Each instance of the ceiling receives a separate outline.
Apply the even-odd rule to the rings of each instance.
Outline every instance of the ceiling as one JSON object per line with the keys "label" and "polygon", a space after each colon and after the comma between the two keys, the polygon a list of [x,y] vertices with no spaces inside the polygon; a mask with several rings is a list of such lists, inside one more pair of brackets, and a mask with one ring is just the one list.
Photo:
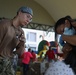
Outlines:
{"label": "ceiling", "polygon": [[58,19],[67,15],[69,15],[73,18],[76,18],[76,8],[75,10],[76,6],[76,0],[33,0],[42,6],[50,15],[54,20],[56,22]]}

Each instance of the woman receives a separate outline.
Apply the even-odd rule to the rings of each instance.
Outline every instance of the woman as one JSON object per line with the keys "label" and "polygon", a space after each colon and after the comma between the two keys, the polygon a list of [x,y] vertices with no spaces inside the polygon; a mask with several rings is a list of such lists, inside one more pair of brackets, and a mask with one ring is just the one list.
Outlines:
{"label": "woman", "polygon": [[62,36],[62,40],[67,42],[75,46],[76,46],[76,34],[75,36],[76,32],[75,29],[76,31],[76,21],[75,21],[72,19],[66,18],[68,17],[62,17],[64,18],[60,18],[56,23],[54,29],[55,27],[55,32],[56,34],[60,34]]}

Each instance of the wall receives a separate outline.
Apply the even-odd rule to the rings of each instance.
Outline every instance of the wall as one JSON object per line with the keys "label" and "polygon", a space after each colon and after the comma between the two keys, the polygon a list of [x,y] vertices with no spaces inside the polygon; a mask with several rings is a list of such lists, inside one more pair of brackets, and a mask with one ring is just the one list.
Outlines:
{"label": "wall", "polygon": [[2,17],[13,18],[16,14],[17,11],[19,7],[24,6],[30,6],[33,10],[34,11],[33,22],[40,23],[40,24],[53,25],[55,23],[53,19],[43,7],[42,7],[34,1],[32,0],[0,0],[0,17]]}

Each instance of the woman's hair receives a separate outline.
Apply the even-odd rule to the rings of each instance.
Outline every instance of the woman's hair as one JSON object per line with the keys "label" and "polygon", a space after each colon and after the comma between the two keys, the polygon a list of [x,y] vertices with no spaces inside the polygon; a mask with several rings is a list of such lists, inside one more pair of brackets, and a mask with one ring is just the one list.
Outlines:
{"label": "woman's hair", "polygon": [[71,21],[72,20],[71,16],[67,15],[67,16],[64,17],[68,19]]}
{"label": "woman's hair", "polygon": [[67,65],[71,65],[70,66],[73,70],[75,73],[76,75],[76,47],[74,46],[72,46],[72,50],[70,51],[69,52],[66,57],[64,61]]}
{"label": "woman's hair", "polygon": [[60,24],[65,24],[65,18],[60,18],[55,24],[54,29],[56,33],[57,28],[60,26],[62,25]]}
{"label": "woman's hair", "polygon": [[57,28],[60,26],[62,25],[60,24],[65,24],[65,20],[67,20],[71,23],[70,24],[72,28],[71,20],[73,19],[69,16],[65,16],[65,17],[59,19],[55,24],[54,29],[56,33]]}

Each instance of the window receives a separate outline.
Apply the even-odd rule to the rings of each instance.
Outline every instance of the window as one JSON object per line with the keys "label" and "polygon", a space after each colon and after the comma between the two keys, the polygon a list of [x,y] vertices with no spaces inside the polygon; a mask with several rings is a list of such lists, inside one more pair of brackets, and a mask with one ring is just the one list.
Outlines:
{"label": "window", "polygon": [[32,32],[30,32],[29,41],[34,42],[36,42],[36,33]]}
{"label": "window", "polygon": [[34,32],[28,32],[27,36],[26,36],[28,41],[32,42],[36,42],[36,33]]}

